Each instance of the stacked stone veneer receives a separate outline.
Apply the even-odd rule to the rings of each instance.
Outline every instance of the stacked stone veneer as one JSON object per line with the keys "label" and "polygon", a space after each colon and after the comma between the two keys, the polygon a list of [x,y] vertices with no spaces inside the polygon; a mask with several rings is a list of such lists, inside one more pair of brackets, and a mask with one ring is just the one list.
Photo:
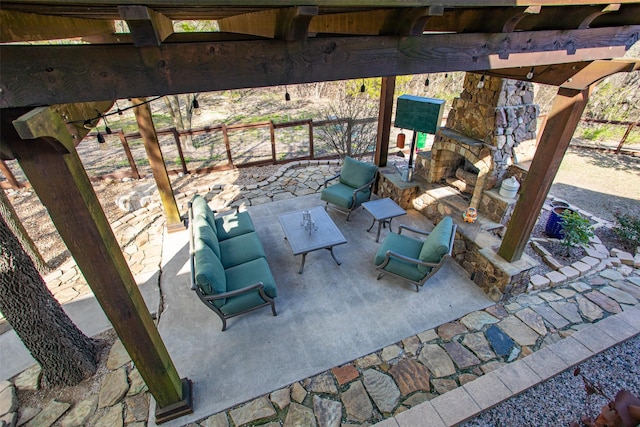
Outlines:
{"label": "stacked stone veneer", "polygon": [[[454,175],[463,158],[473,164],[478,171],[478,178],[470,205],[478,209],[485,190],[492,188],[504,178],[510,165],[514,163],[514,149],[525,141],[535,140],[537,120],[539,109],[533,102],[534,98],[532,83],[466,73],[463,92],[455,99],[447,120],[446,127],[440,129],[435,136],[429,166],[425,172],[427,181],[434,183]],[[483,78],[485,85],[478,89],[478,82]]]}

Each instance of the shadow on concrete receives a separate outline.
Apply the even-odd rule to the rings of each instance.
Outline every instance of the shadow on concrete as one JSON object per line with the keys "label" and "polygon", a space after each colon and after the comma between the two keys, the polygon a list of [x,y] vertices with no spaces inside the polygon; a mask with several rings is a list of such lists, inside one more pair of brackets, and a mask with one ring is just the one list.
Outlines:
{"label": "shadow on concrete", "polygon": [[[367,234],[372,218],[362,209],[353,212],[348,223],[343,213],[330,209],[329,214],[349,242],[333,249],[343,265],[337,265],[326,250],[308,254],[303,274],[298,274],[300,257],[293,257],[276,217],[281,213],[324,205],[316,194],[247,208],[262,242],[278,288],[277,318],[266,308],[229,320],[227,331],[221,332],[221,322],[189,289],[188,232],[165,235],[161,284],[164,305],[159,324],[159,330],[181,377],[187,377],[194,382],[194,414],[161,425],[176,426],[195,421],[371,353],[391,344],[493,304],[491,300],[469,280],[466,272],[454,262],[448,262],[417,294],[413,286],[386,276],[379,281],[372,262],[379,244],[375,242],[377,226]],[[403,223],[426,229],[433,227],[420,212],[410,211],[407,215],[395,219],[393,227]],[[381,241],[388,231],[383,229]]]}
{"label": "shadow on concrete", "polygon": [[[91,337],[113,328],[93,294],[89,294],[84,297],[78,298],[73,301],[63,305],[64,310],[83,333]],[[36,363],[32,356],[13,329],[0,335],[0,379],[9,379]],[[151,274],[135,277],[149,312],[155,317],[157,315],[160,305],[159,278],[159,271]]]}

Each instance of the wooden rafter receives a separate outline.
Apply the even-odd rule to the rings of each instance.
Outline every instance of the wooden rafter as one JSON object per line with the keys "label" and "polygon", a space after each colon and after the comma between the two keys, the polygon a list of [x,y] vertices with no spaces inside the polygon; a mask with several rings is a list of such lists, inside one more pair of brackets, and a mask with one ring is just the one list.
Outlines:
{"label": "wooden rafter", "polygon": [[134,45],[138,47],[158,46],[169,36],[173,33],[173,23],[171,19],[145,6],[139,5],[134,5],[130,6],[117,6],[122,19],[126,21],[129,27]]}
{"label": "wooden rafter", "polygon": [[[606,3],[564,2],[474,1],[466,2],[452,1],[439,3],[394,1],[382,2],[348,2],[324,1],[308,3],[303,5],[277,1],[273,2],[264,1],[223,4],[219,2],[186,3],[174,4],[165,0],[146,2],[144,6],[134,2],[72,2],[53,0],[26,2],[9,0],[0,3],[0,9],[8,12],[33,14],[50,17],[52,25],[35,27],[50,39],[86,36],[87,27],[73,33],[74,24],[65,20],[92,18],[98,26],[111,25],[113,20],[123,19],[122,10],[147,10],[148,17],[133,24],[143,26],[134,32],[157,33],[166,37],[166,33],[159,32],[161,21],[182,20],[218,20],[221,30],[246,35],[251,34],[287,40],[298,40],[306,36],[306,27],[310,25],[309,33],[365,35],[392,34],[418,36],[422,31],[468,33],[486,33],[546,30],[568,30],[581,28],[619,26],[637,24],[640,8],[637,0],[620,2],[613,5]],[[23,32],[32,32],[34,28],[22,28]],[[29,40],[25,35],[21,40]]]}
{"label": "wooden rafter", "polygon": [[7,10],[0,10],[0,42],[35,41],[58,39],[74,38],[87,36],[108,35],[114,32],[112,21],[53,16],[30,13],[24,13]]}
{"label": "wooden rafter", "polygon": [[318,8],[315,6],[298,6],[289,8],[274,9],[234,16],[218,20],[218,24],[221,31],[256,35],[269,38],[276,38],[289,41],[300,40],[306,37],[308,32],[309,24],[313,17],[318,15]]}
{"label": "wooden rafter", "polygon": [[270,40],[235,42],[177,44],[164,43],[159,47],[140,49],[128,45],[30,46],[0,46],[1,63],[0,104],[1,108],[170,94],[269,86],[357,78],[455,71],[472,71],[545,65],[622,57],[637,38],[640,29],[638,25],[629,27],[561,31],[517,32],[505,34],[441,34],[416,37],[383,36],[373,37],[311,38],[299,43]]}

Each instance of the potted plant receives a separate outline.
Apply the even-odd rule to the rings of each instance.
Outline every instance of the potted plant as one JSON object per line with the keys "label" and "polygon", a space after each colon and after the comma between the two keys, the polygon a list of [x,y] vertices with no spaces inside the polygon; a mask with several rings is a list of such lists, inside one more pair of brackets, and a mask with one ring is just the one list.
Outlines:
{"label": "potted plant", "polygon": [[593,229],[589,219],[582,217],[579,213],[566,208],[562,213],[561,218],[561,225],[563,237],[562,243],[566,248],[568,257],[570,254],[570,250],[575,247],[585,245],[589,243],[590,238],[594,236]]}
{"label": "potted plant", "polygon": [[570,210],[569,204],[565,202],[557,201],[551,201],[551,211],[547,221],[545,229],[545,233],[550,237],[560,239],[564,238],[562,231],[562,215],[565,210]]}

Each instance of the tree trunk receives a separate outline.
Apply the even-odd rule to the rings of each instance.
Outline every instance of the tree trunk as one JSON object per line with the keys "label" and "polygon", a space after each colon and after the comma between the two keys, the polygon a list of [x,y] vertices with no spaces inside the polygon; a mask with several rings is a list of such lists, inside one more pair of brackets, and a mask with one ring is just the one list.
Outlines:
{"label": "tree trunk", "polygon": [[44,383],[49,386],[74,385],[95,373],[97,365],[97,356],[98,350],[95,342],[83,334],[70,319],[48,289],[30,257],[26,253],[9,227],[2,214],[0,220],[0,310],[35,359],[42,366]]}
{"label": "tree trunk", "polygon": [[35,244],[26,231],[12,205],[6,195],[4,191],[0,191],[0,215],[6,220],[7,224],[11,231],[18,239],[23,248],[31,258],[34,263],[37,270],[41,275],[47,274],[50,270],[49,267],[38,250]]}

